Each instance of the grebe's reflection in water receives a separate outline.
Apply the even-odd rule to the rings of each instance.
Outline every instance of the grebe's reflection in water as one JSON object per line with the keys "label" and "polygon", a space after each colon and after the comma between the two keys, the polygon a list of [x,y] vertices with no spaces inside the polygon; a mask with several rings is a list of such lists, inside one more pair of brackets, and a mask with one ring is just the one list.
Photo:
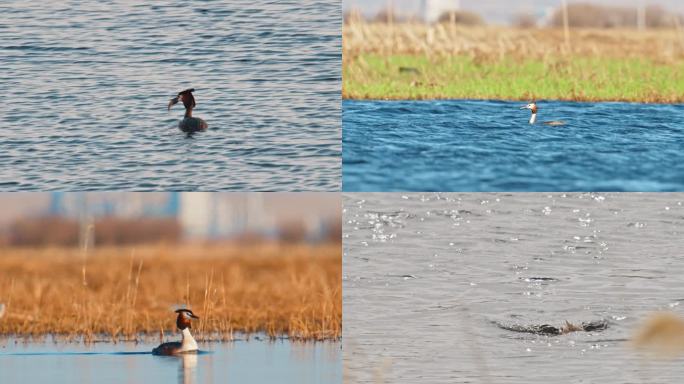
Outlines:
{"label": "grebe's reflection in water", "polygon": [[180,362],[178,376],[178,383],[187,384],[192,384],[197,382],[196,378],[197,374],[197,370],[196,369],[198,361],[197,353],[185,353],[178,356]]}
{"label": "grebe's reflection in water", "polygon": [[192,383],[199,384],[215,382],[300,384],[305,383],[342,383],[341,342],[298,343],[287,340],[270,341],[268,337],[254,336],[248,340],[241,335],[230,342],[213,341],[200,343],[198,351],[166,356],[151,354],[152,348],[157,346],[158,342],[121,342],[116,344],[104,342],[90,343],[64,343],[48,338],[43,342],[29,341],[8,337],[0,339],[0,383],[41,384],[47,382],[59,384],[70,384],[76,382],[115,382],[152,384],[157,382],[170,383]]}

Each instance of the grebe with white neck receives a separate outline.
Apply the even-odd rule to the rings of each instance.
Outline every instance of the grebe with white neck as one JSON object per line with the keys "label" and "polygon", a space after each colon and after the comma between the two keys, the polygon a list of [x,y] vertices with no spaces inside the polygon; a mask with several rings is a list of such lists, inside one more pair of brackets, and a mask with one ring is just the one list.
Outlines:
{"label": "grebe with white neck", "polygon": [[196,342],[190,332],[191,324],[191,319],[199,319],[191,310],[185,309],[180,309],[175,311],[178,315],[176,321],[177,328],[182,331],[182,338],[181,342],[169,342],[160,344],[158,347],[153,349],[152,354],[155,355],[173,355],[185,353],[193,353],[198,351],[198,347]]}
{"label": "grebe with white neck", "polygon": [[[529,109],[531,112],[531,116],[529,122],[532,125],[536,123],[536,120],[538,108],[535,101],[534,103],[534,101],[524,106],[519,109]],[[558,126],[565,125],[566,124],[562,121],[546,121],[541,123],[545,125],[556,126]]]}

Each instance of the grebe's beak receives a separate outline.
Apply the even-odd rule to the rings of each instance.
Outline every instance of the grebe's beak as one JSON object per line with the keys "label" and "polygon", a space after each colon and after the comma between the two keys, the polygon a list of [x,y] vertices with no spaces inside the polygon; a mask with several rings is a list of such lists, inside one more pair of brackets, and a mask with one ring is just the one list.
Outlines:
{"label": "grebe's beak", "polygon": [[195,319],[199,319],[200,318],[192,313],[188,314],[193,318]]}
{"label": "grebe's beak", "polygon": [[523,109],[528,109],[528,106],[524,106],[520,107],[521,111]]}
{"label": "grebe's beak", "polygon": [[167,110],[171,110],[169,109],[174,105],[178,103],[179,99],[178,97],[173,97],[169,102]]}

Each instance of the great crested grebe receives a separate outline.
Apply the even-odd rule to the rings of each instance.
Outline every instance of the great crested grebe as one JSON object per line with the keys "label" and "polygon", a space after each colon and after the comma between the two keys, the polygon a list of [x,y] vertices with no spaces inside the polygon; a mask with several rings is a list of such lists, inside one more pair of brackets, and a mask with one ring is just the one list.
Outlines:
{"label": "great crested grebe", "polygon": [[[538,109],[535,101],[534,101],[524,106],[519,109],[529,109],[531,112],[531,116],[529,122],[530,125],[535,124]],[[562,121],[546,121],[541,123],[545,125],[556,126],[558,126],[565,125],[566,124]]]}
{"label": "great crested grebe", "polygon": [[184,104],[186,111],[184,117],[184,119],[179,122],[179,129],[184,132],[189,133],[206,130],[208,128],[208,124],[202,118],[192,117],[192,110],[196,105],[196,103],[192,92],[194,92],[194,88],[179,91],[178,95],[170,100],[168,106],[168,110],[180,101]]}
{"label": "great crested grebe", "polygon": [[191,319],[199,319],[191,310],[185,309],[179,309],[175,311],[178,315],[175,323],[182,333],[182,338],[181,342],[169,342],[160,344],[158,347],[152,350],[152,354],[157,355],[173,355],[185,353],[196,352],[199,350],[196,342],[190,332],[191,324]]}
{"label": "great crested grebe", "polygon": [[573,324],[567,321],[562,326],[558,327],[546,324],[525,326],[517,325],[507,325],[499,323],[495,323],[501,328],[510,331],[552,336],[555,335],[561,335],[573,332],[583,331],[587,332],[605,330],[608,326],[607,321],[603,320],[587,322],[579,324]]}

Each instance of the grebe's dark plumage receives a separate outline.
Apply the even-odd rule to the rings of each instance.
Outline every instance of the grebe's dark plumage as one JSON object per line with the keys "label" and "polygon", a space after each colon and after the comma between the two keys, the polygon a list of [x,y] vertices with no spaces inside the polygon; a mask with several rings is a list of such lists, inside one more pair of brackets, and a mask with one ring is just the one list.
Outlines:
{"label": "grebe's dark plumage", "polygon": [[198,352],[198,348],[196,342],[190,333],[191,325],[191,319],[200,319],[191,310],[185,309],[180,309],[175,311],[178,315],[176,321],[177,328],[182,332],[182,342],[169,342],[160,344],[160,345],[152,350],[152,354],[157,355],[174,355],[184,353]]}
{"label": "grebe's dark plumage", "polygon": [[192,109],[196,106],[196,102],[192,92],[195,92],[194,88],[179,91],[178,95],[170,100],[168,106],[168,110],[180,101],[183,102],[186,111],[183,119],[179,123],[179,127],[183,132],[190,133],[206,130],[208,128],[208,124],[202,118],[192,117]]}

